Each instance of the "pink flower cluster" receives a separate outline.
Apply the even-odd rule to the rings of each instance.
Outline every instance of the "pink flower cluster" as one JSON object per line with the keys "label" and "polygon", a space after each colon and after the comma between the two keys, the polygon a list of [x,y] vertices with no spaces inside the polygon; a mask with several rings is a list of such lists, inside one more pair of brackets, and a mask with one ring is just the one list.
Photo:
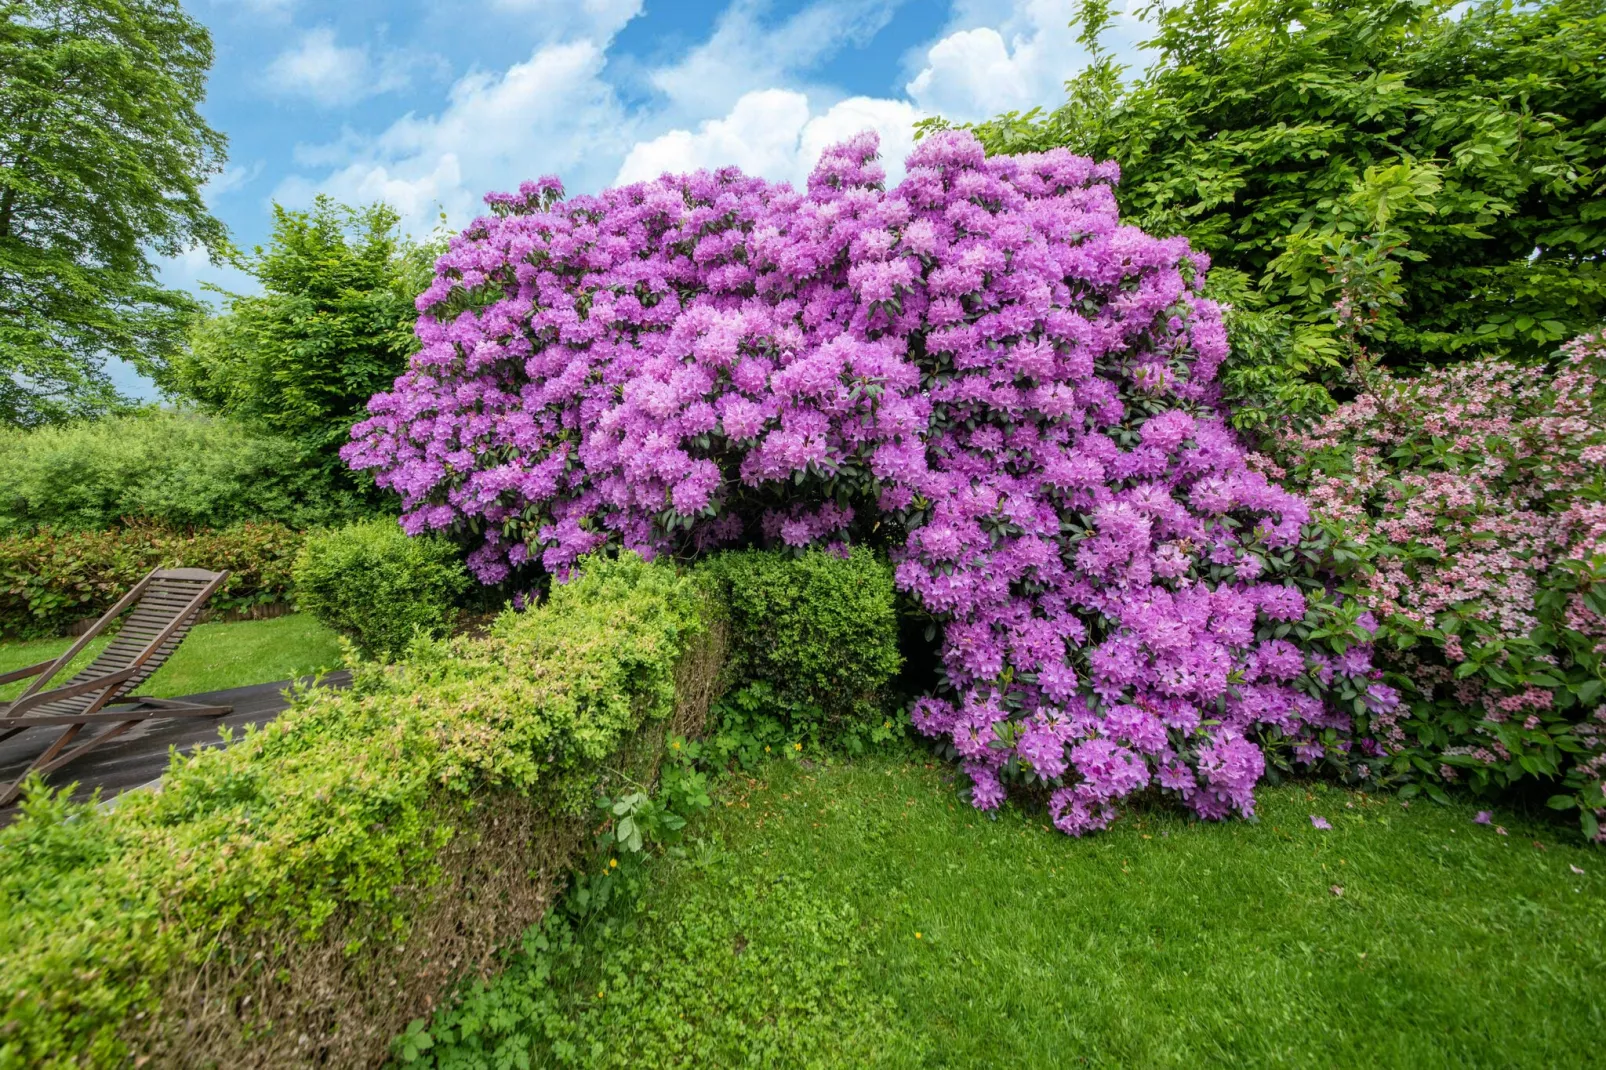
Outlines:
{"label": "pink flower cluster", "polygon": [[376,396],[343,456],[404,496],[406,529],[474,533],[473,570],[488,583],[532,562],[558,575],[602,545],[683,557],[753,541],[798,547],[890,538],[898,583],[942,624],[945,686],[914,709],[919,730],[948,740],[972,780],[975,806],[997,807],[1010,783],[1047,791],[1055,824],[1073,835],[1106,826],[1123,798],[1147,789],[1172,794],[1205,818],[1252,813],[1268,741],[1289,743],[1307,763],[1348,742],[1349,716],[1325,699],[1335,694],[1384,712],[1398,699],[1373,673],[1365,646],[1298,644],[1309,607],[1294,564],[1308,507],[1252,469],[1217,408],[1213,374],[1228,350],[1217,306],[1197,295],[1208,263],[1181,239],[1156,239],[1118,221],[1113,167],[1063,152],[988,159],[970,134],[949,131],[922,142],[897,188],[884,191],[871,134],[827,150],[803,192],[726,170],[668,177],[562,201],[551,179],[487,199],[495,212],[457,237],[419,303],[422,349],[392,392]]}
{"label": "pink flower cluster", "polygon": [[[1445,762],[1453,780],[1456,766],[1498,786],[1529,775],[1564,777],[1578,790],[1578,802],[1606,817],[1606,737],[1599,708],[1606,685],[1606,432],[1606,337],[1592,333],[1567,344],[1549,368],[1483,358],[1409,377],[1376,373],[1362,393],[1307,433],[1288,434],[1274,446],[1280,462],[1307,486],[1316,516],[1363,545],[1373,570],[1352,592],[1394,631],[1417,642],[1387,658],[1425,697],[1414,705],[1414,725],[1402,724],[1405,708],[1375,721],[1370,728],[1395,755]],[[1450,742],[1435,753],[1418,753],[1419,740],[1441,738],[1448,729]],[[1284,469],[1264,463],[1260,468],[1281,475]]]}

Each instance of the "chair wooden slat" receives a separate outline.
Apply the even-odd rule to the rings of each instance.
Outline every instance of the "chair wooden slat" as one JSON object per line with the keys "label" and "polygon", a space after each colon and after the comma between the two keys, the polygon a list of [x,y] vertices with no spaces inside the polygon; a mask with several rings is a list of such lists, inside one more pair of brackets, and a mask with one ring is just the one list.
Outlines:
{"label": "chair wooden slat", "polygon": [[[194,715],[213,716],[228,712],[228,707],[199,706],[172,700],[129,711],[126,720],[57,758],[64,745],[93,718],[97,723],[111,718],[101,708],[121,702],[138,701],[130,696],[164,664],[189,633],[207,599],[221,587],[229,573],[182,568],[154,570],[66,652],[16,701],[0,705],[0,732],[10,735],[40,718],[40,724],[68,725],[60,737],[29,768],[50,771],[145,718]],[[48,689],[46,685],[95,634],[105,631],[120,613],[128,613],[122,628],[92,662],[65,682]],[[119,677],[105,686],[51,698],[52,694],[111,677]],[[22,777],[0,791],[0,807],[16,798]]]}

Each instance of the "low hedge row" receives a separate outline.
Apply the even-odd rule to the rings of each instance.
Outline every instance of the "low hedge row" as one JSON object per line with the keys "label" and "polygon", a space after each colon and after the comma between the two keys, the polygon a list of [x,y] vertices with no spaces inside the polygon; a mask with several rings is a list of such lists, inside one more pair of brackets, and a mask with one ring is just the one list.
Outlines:
{"label": "low hedge row", "polygon": [[709,632],[697,585],[670,570],[626,558],[596,562],[536,612],[503,614],[486,638],[414,643],[406,663],[360,667],[351,690],[304,693],[281,718],[230,746],[175,759],[158,792],[126,796],[110,811],[72,805],[35,790],[20,821],[0,833],[0,1067],[118,1064],[143,1055],[167,1065],[371,1064],[383,1058],[390,1037],[461,971],[488,967],[493,951],[532,924],[563,878],[592,796],[606,776],[649,776],[658,754],[644,729],[663,731],[676,709],[676,671],[694,637]]}
{"label": "low hedge row", "polygon": [[0,639],[32,638],[62,634],[78,622],[104,612],[151,568],[181,566],[227,569],[232,575],[208,605],[211,611],[246,610],[254,606],[287,600],[292,587],[292,566],[303,540],[302,534],[277,523],[248,523],[224,529],[183,530],[138,522],[119,529],[59,533],[48,528],[31,534],[0,537]]}
{"label": "low hedge row", "polygon": [[[668,733],[695,736],[722,686],[756,678],[791,687],[782,678],[734,668],[764,664],[751,648],[727,660],[728,636],[764,639],[725,604],[730,582],[700,568],[687,575],[628,556],[593,560],[538,609],[503,613],[485,638],[416,639],[397,665],[359,664],[351,690],[304,692],[278,721],[223,748],[175,758],[159,792],[124,796],[111,811],[71,803],[35,786],[19,820],[0,834],[0,1067],[99,1065],[368,1065],[384,1061],[391,1038],[468,976],[487,974],[561,891],[591,829],[591,800],[620,786],[652,784]],[[817,663],[851,665],[864,651],[827,648],[846,639],[884,652],[894,632],[843,631],[843,610],[869,603],[825,597],[825,620],[810,623],[811,603],[777,597],[771,604],[780,627]],[[867,563],[808,558],[765,561],[767,571],[803,570],[805,590],[862,588]],[[891,622],[890,601],[868,617]]]}

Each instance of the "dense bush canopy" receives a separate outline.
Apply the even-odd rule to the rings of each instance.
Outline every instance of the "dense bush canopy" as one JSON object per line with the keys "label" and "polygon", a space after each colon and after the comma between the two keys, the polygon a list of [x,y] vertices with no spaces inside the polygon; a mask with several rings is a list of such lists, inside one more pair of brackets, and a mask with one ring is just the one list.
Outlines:
{"label": "dense bush canopy", "polygon": [[308,612],[332,629],[353,639],[368,656],[393,659],[405,650],[418,633],[438,638],[447,632],[456,617],[458,599],[472,584],[456,547],[446,540],[434,537],[410,538],[391,520],[375,519],[308,535],[293,569],[297,609]]}
{"label": "dense bush canopy", "polygon": [[252,432],[234,421],[150,409],[61,426],[0,433],[0,534],[26,532],[45,526],[60,531],[109,529],[129,521],[180,527],[221,527],[249,521],[272,522],[304,527],[333,520],[354,506],[354,501],[330,494],[324,481],[302,467],[299,446],[287,438]]}
{"label": "dense bush canopy", "polygon": [[1410,378],[1378,372],[1358,397],[1304,433],[1286,433],[1272,444],[1291,476],[1306,487],[1319,520],[1359,544],[1368,570],[1350,588],[1387,628],[1384,662],[1408,690],[1411,701],[1371,726],[1389,751],[1392,771],[1429,782],[1464,781],[1482,789],[1538,780],[1563,789],[1551,799],[1558,809],[1580,808],[1585,833],[1597,837],[1606,814],[1606,428],[1606,342],[1599,333],[1570,342],[1549,366],[1536,368],[1505,359],[1481,359]]}
{"label": "dense bush canopy", "polygon": [[[1054,112],[1006,115],[974,128],[990,151],[1006,153],[1061,147],[1120,164],[1120,204],[1126,217],[1154,233],[1183,233],[1217,263],[1215,286],[1246,311],[1272,311],[1274,319],[1248,323],[1244,349],[1224,377],[1233,395],[1254,403],[1240,419],[1326,404],[1325,388],[1340,383],[1333,332],[1360,324],[1391,363],[1438,361],[1473,352],[1502,352],[1535,359],[1606,317],[1606,198],[1606,14],[1598,0],[1457,3],[1452,0],[1192,0],[1151,8],[1156,63],[1130,83],[1106,53],[1070,83],[1068,101]],[[1094,1],[1079,8],[1088,43],[1097,43],[1110,6]]]}
{"label": "dense bush canopy", "polygon": [[864,547],[856,547],[840,557],[817,549],[800,555],[783,552],[745,551],[716,554],[699,571],[716,585],[728,612],[733,648],[732,682],[761,681],[771,686],[782,703],[810,703],[831,723],[854,717],[881,722],[886,684],[901,668],[893,576],[885,559]]}
{"label": "dense bush canopy", "polygon": [[457,238],[419,302],[421,350],[392,392],[376,397],[345,456],[403,495],[407,530],[477,533],[470,566],[489,583],[535,561],[556,574],[608,543],[656,556],[765,541],[797,547],[884,538],[894,544],[897,582],[943,624],[947,692],[920,704],[916,724],[947,739],[965,761],[977,806],[997,807],[1010,779],[1049,789],[1055,822],[1074,834],[1106,825],[1118,799],[1156,783],[1207,817],[1249,812],[1266,760],[1256,740],[1296,744],[1301,759],[1344,758],[1351,711],[1391,708],[1395,693],[1372,678],[1360,609],[1316,600],[1319,547],[1301,542],[1307,507],[1253,471],[1215,406],[1214,373],[1227,351],[1217,306],[1197,294],[1207,262],[1181,239],[1157,239],[1118,222],[1112,168],[1065,152],[987,159],[973,136],[948,132],[926,139],[897,189],[883,192],[871,135],[827,151],[802,193],[727,170],[661,179],[564,201],[554,179],[488,198],[495,212]]}

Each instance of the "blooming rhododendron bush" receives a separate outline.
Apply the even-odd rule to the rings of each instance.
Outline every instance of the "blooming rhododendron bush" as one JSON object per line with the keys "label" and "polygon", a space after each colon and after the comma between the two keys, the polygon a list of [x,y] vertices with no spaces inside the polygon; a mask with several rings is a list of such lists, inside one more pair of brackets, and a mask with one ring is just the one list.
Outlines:
{"label": "blooming rhododendron bush", "polygon": [[987,159],[971,135],[949,131],[922,142],[897,188],[885,191],[869,134],[827,151],[802,192],[726,170],[665,178],[565,200],[553,179],[487,198],[494,212],[456,238],[419,303],[422,349],[392,392],[375,397],[344,456],[404,496],[408,531],[451,530],[477,541],[469,564],[486,583],[534,566],[561,577],[584,555],[610,545],[678,557],[752,543],[837,547],[870,540],[890,548],[898,581],[942,630],[943,685],[913,710],[919,730],[947,740],[971,776],[975,806],[996,808],[1010,784],[1047,795],[1055,824],[1074,835],[1106,825],[1122,798],[1147,789],[1174,795],[1206,818],[1250,813],[1266,765],[1348,759],[1352,713],[1391,709],[1396,695],[1371,669],[1360,605],[1335,606],[1314,577],[1323,546],[1303,539],[1307,506],[1254,471],[1218,413],[1213,376],[1227,349],[1217,307],[1197,295],[1207,263],[1180,239],[1157,239],[1118,222],[1112,168],[1064,152]]}
{"label": "blooming rhododendron bush", "polygon": [[1599,839],[1606,814],[1606,672],[1606,338],[1597,332],[1569,343],[1546,368],[1487,358],[1408,378],[1377,372],[1360,395],[1307,433],[1286,435],[1274,451],[1306,485],[1318,517],[1361,543],[1373,570],[1353,591],[1388,628],[1384,663],[1412,687],[1413,700],[1375,719],[1369,729],[1390,753],[1393,771],[1436,782],[1465,781],[1475,788],[1503,787],[1525,781],[1561,786],[1550,805],[1580,811],[1585,832]]}

